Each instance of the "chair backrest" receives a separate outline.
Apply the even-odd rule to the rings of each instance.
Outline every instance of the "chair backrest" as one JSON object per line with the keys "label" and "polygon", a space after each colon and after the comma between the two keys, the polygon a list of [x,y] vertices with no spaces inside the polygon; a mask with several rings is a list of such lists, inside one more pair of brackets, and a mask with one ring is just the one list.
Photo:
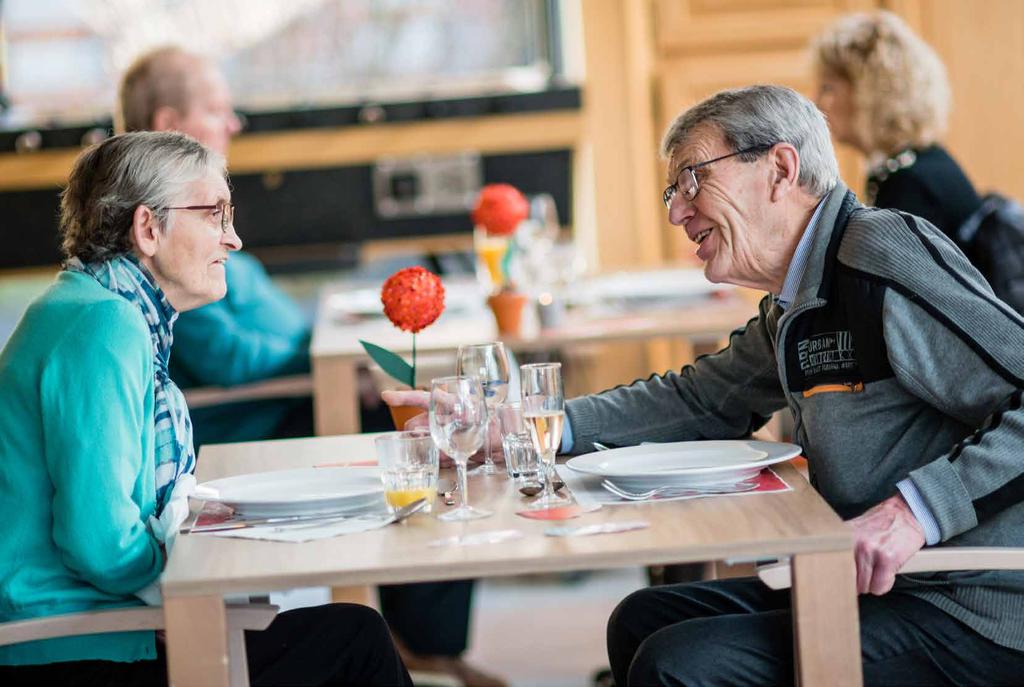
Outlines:
{"label": "chair backrest", "polygon": [[[0,623],[0,646],[61,637],[128,631],[161,630],[166,626],[162,607],[128,607],[40,617]],[[233,687],[249,685],[244,636],[245,630],[263,630],[272,622],[278,611],[278,606],[266,604],[227,605],[227,618],[230,682]]]}
{"label": "chair backrest", "polygon": [[[904,564],[898,573],[936,572],[966,570],[1024,570],[1024,548],[996,547],[951,547],[925,548],[919,551]],[[789,560],[782,562],[759,566],[757,570],[758,577],[769,587],[776,590],[791,588],[791,572]]]}
{"label": "chair backrest", "polygon": [[133,607],[120,609],[92,611],[40,617],[22,620],[0,623],[0,646],[61,637],[127,631],[157,630],[164,627],[163,609],[159,607]]}
{"label": "chair backrest", "polygon": [[311,396],[313,391],[312,379],[309,374],[303,375],[284,376],[231,387],[196,387],[183,390],[189,409],[246,401],[264,400],[282,398],[298,398]]}

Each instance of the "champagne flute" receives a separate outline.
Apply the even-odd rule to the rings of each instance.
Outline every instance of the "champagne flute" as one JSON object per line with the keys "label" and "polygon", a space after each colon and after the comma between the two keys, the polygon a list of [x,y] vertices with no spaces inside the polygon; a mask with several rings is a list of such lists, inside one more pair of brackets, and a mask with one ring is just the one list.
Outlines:
{"label": "champagne flute", "polygon": [[469,506],[466,473],[468,458],[481,447],[487,433],[488,415],[483,390],[477,378],[465,376],[442,377],[432,380],[429,405],[429,419],[431,435],[438,448],[452,458],[457,467],[458,490],[461,494],[461,503],[457,508],[440,515],[439,519],[449,521],[462,521],[488,517],[493,513]]}
{"label": "champagne flute", "polygon": [[529,429],[533,443],[543,462],[545,481],[543,494],[530,506],[531,510],[545,509],[570,503],[570,499],[557,495],[553,487],[555,456],[560,445],[564,422],[564,394],[562,384],[560,363],[523,364],[520,368],[523,418]]}
{"label": "champagne flute", "polygon": [[[509,362],[502,342],[465,345],[459,347],[456,362],[456,375],[476,377],[482,386],[489,416],[488,427],[495,417],[495,408],[507,398],[510,377]],[[473,471],[473,474],[495,475],[500,472],[495,466],[492,456],[492,448],[489,430],[485,436],[485,463]]]}

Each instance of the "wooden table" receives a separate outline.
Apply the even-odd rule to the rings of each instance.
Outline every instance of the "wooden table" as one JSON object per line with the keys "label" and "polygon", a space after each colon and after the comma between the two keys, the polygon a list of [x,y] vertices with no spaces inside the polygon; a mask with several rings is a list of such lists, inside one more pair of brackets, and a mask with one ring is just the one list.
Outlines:
{"label": "wooden table", "polygon": [[[428,515],[416,516],[402,525],[303,544],[276,543],[184,534],[178,538],[162,579],[167,623],[167,640],[171,685],[228,685],[224,593],[258,593],[295,587],[401,583],[771,556],[792,555],[795,641],[799,679],[802,685],[860,685],[861,672],[851,535],[839,518],[793,469],[784,465],[779,472],[795,488],[792,492],[667,503],[607,507],[571,521],[580,524],[645,519],[651,527],[621,534],[575,538],[549,538],[542,533],[552,523],[525,519],[513,514],[525,504],[505,477],[470,478],[470,500],[494,510],[494,517],[465,523],[443,523]],[[205,446],[199,464],[199,481],[236,474],[373,458],[373,434]],[[440,537],[500,529],[520,529],[525,537],[495,545],[435,548],[427,545]]]}
{"label": "wooden table", "polygon": [[[534,336],[516,338],[502,335],[501,340],[515,352],[538,351],[585,343],[638,340],[674,336],[690,339],[718,340],[755,315],[757,310],[734,289],[717,287],[704,282],[701,295],[691,278],[679,288],[690,296],[669,307],[647,308],[609,315],[595,315],[584,309],[570,314],[559,327],[542,329]],[[360,432],[357,368],[369,360],[358,340],[363,339],[405,355],[411,351],[411,334],[398,330],[382,317],[353,323],[339,320],[328,304],[341,287],[326,290],[322,297],[311,346],[315,426],[318,436]],[[487,309],[471,311],[445,312],[437,322],[417,335],[417,348],[420,353],[454,351],[463,343],[496,340],[498,336],[493,317]],[[645,274],[664,275],[665,271],[635,272],[635,283],[642,283]],[[616,274],[616,284],[629,282]]]}

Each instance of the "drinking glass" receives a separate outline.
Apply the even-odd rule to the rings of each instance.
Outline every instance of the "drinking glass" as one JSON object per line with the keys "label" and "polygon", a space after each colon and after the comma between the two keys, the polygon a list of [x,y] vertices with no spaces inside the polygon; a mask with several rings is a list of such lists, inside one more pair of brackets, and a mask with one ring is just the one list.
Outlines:
{"label": "drinking glass", "polygon": [[436,497],[439,466],[439,452],[428,429],[390,432],[377,437],[374,444],[381,469],[386,503],[392,512],[422,498],[428,502],[423,512],[430,512]]}
{"label": "drinking glass", "polygon": [[506,402],[498,405],[496,411],[508,475],[522,485],[531,484],[540,485],[540,461],[529,432],[524,421],[521,402]]}
{"label": "drinking glass", "polygon": [[[465,345],[459,347],[456,360],[456,375],[476,377],[482,386],[490,423],[493,417],[495,408],[507,398],[510,376],[508,359],[502,342]],[[489,431],[485,436],[485,463],[472,473],[492,475],[500,473],[493,461]]]}
{"label": "drinking glass", "polygon": [[443,521],[462,521],[488,517],[493,513],[469,506],[466,473],[468,458],[481,447],[486,435],[488,423],[488,413],[481,384],[476,377],[452,376],[432,380],[429,405],[430,432],[438,449],[449,455],[456,464],[458,484],[461,500],[460,506],[437,517]]}
{"label": "drinking glass", "polygon": [[564,421],[564,397],[560,363],[523,364],[520,368],[523,417],[531,435],[532,441],[544,464],[544,493],[531,505],[530,509],[544,509],[571,503],[569,499],[556,495],[553,485],[555,456],[560,445]]}

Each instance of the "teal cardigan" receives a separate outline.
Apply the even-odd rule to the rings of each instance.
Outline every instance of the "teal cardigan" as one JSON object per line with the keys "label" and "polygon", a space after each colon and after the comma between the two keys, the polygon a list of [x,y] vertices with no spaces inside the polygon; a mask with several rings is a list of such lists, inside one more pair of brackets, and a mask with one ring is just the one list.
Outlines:
{"label": "teal cardigan", "polygon": [[[0,355],[0,519],[5,533],[0,539],[0,622],[88,610],[142,605],[133,593],[157,579],[165,563],[162,549],[145,524],[155,508],[153,412],[153,350],[146,323],[137,308],[82,273],[61,272],[54,284],[29,307]],[[156,658],[154,632],[130,632],[62,638],[0,647],[0,664],[31,664],[92,659],[131,661]]]}

